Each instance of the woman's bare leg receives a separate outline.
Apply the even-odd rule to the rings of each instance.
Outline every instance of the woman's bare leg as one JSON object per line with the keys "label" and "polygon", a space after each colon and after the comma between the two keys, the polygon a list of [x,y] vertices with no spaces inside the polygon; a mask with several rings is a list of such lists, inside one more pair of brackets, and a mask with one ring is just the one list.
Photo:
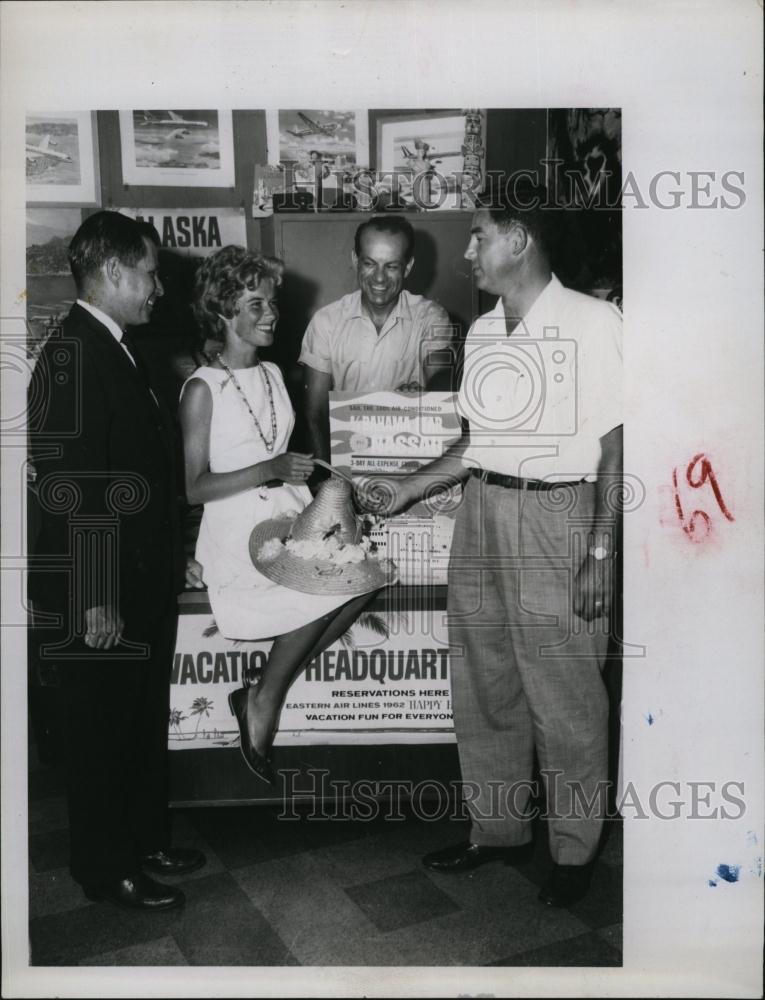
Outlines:
{"label": "woman's bare leg", "polygon": [[257,751],[265,756],[270,747],[286,693],[298,669],[315,657],[345,633],[363,610],[377,595],[373,592],[353,599],[339,609],[309,624],[275,639],[267,662],[257,686],[249,689],[247,708],[247,723],[251,741]]}
{"label": "woman's bare leg", "polygon": [[362,613],[375,599],[380,592],[379,590],[358,597],[341,607],[329,623],[325,631],[320,637],[314,648],[306,656],[304,663],[308,663],[344,635]]}

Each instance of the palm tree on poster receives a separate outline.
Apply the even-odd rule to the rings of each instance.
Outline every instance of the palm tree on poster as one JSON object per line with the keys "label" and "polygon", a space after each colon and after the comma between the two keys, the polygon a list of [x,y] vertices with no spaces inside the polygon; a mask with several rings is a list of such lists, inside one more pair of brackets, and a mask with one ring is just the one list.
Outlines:
{"label": "palm tree on poster", "polygon": [[200,722],[203,714],[209,718],[210,711],[214,703],[210,700],[204,697],[198,697],[193,702],[190,709],[190,714],[198,716],[195,731],[195,735],[197,735]]}
{"label": "palm tree on poster", "polygon": [[173,726],[180,739],[182,735],[180,731],[180,722],[187,718],[186,716],[182,714],[180,709],[172,708],[169,714],[169,725]]}
{"label": "palm tree on poster", "polygon": [[[355,650],[356,644],[354,629],[358,627],[365,628],[379,636],[386,639],[390,637],[391,631],[390,621],[381,615],[371,612],[366,612],[361,614],[354,624],[340,637],[340,641],[347,649]],[[406,616],[404,612],[398,612],[399,619],[406,623]]]}

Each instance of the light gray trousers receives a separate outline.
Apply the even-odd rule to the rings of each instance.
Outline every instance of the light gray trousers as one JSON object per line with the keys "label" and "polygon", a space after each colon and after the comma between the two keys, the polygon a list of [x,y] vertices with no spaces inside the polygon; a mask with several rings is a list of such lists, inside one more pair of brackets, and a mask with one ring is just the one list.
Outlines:
{"label": "light gray trousers", "polygon": [[471,476],[457,517],[449,570],[448,603],[451,678],[455,729],[473,843],[496,846],[520,845],[530,841],[529,793],[535,747],[543,778],[547,777],[547,814],[552,859],[559,864],[575,865],[587,863],[595,855],[606,806],[608,701],[601,675],[608,639],[607,619],[586,623],[571,612],[572,581],[586,550],[586,534],[592,524],[595,486],[587,483],[550,492],[521,491],[483,483]]}

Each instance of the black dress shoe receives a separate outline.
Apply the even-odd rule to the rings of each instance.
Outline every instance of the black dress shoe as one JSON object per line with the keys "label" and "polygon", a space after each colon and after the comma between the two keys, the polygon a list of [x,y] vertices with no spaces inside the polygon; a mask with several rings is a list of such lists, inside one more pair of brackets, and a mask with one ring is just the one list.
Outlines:
{"label": "black dress shoe", "polygon": [[132,877],[82,887],[87,898],[93,901],[107,901],[126,909],[152,912],[171,909],[182,905],[185,901],[185,895],[177,888],[160,884],[140,872]]}
{"label": "black dress shoe", "polygon": [[589,888],[592,872],[592,863],[583,865],[554,865],[552,872],[540,891],[538,895],[539,900],[551,907],[566,907],[583,898]]}
{"label": "black dress shoe", "polygon": [[240,749],[245,762],[252,772],[272,787],[276,784],[275,776],[267,758],[258,752],[251,742],[247,725],[246,716],[247,701],[248,697],[246,688],[239,688],[229,694],[228,699],[231,712],[237,720],[240,737]]}
{"label": "black dress shoe", "polygon": [[502,860],[506,865],[522,864],[531,860],[534,846],[530,843],[524,845],[504,847],[476,845],[466,841],[441,850],[430,853],[423,857],[422,862],[425,867],[438,872],[461,872],[471,870],[489,862]]}
{"label": "black dress shoe", "polygon": [[207,861],[201,850],[177,848],[154,852],[145,856],[141,860],[142,867],[154,874],[161,875],[180,875],[194,871],[202,867]]}

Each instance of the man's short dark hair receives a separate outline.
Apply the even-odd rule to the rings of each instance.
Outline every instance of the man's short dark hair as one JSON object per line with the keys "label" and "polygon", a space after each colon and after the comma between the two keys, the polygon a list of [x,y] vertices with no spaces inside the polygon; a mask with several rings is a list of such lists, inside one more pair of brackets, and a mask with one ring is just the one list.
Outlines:
{"label": "man's short dark hair", "polygon": [[77,230],[68,248],[68,258],[77,289],[81,289],[88,277],[94,276],[108,259],[115,257],[127,266],[134,267],[146,256],[145,238],[159,246],[159,237],[155,228],[148,223],[132,219],[116,211],[100,211],[88,217]]}
{"label": "man's short dark hair", "polygon": [[513,185],[508,185],[498,192],[478,198],[478,207],[487,210],[492,220],[500,231],[506,232],[514,225],[519,224],[525,228],[548,259],[554,252],[558,237],[560,222],[560,212],[550,204],[546,187],[529,181],[521,180]]}
{"label": "man's short dark hair", "polygon": [[357,257],[361,252],[361,239],[364,232],[371,231],[400,235],[404,238],[405,246],[405,258],[407,262],[413,257],[415,237],[413,227],[403,216],[393,215],[389,216],[375,216],[364,222],[357,228],[355,236],[354,247]]}

